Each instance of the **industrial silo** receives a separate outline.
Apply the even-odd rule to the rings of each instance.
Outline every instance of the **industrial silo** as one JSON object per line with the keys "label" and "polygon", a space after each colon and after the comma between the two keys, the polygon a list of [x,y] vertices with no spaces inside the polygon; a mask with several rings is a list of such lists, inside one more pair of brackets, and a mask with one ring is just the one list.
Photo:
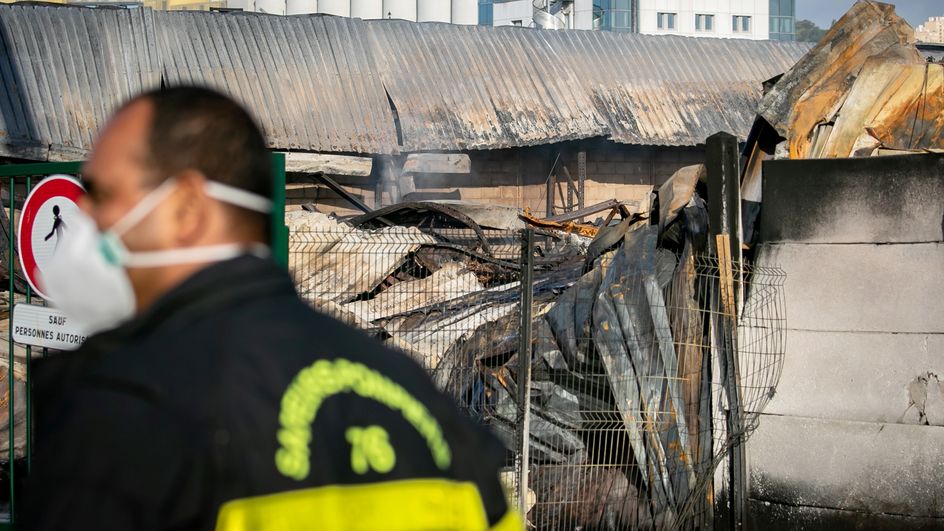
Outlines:
{"label": "industrial silo", "polygon": [[318,13],[318,0],[286,0],[285,5],[286,13],[284,14],[291,15]]}
{"label": "industrial silo", "polygon": [[351,17],[366,19],[377,19],[384,18],[383,4],[383,0],[351,0],[350,4],[351,8]]}
{"label": "industrial silo", "polygon": [[451,21],[453,24],[474,25],[478,24],[478,0],[451,0]]}
{"label": "industrial silo", "polygon": [[402,19],[413,21],[417,21],[417,14],[416,9],[417,7],[416,0],[383,0],[383,18]]}
{"label": "industrial silo", "polygon": [[318,13],[332,15],[347,17],[351,16],[351,0],[319,0],[318,7]]}
{"label": "industrial silo", "polygon": [[450,2],[443,0],[417,0],[416,4],[416,20],[419,22],[445,22],[447,23],[451,21],[451,9]]}

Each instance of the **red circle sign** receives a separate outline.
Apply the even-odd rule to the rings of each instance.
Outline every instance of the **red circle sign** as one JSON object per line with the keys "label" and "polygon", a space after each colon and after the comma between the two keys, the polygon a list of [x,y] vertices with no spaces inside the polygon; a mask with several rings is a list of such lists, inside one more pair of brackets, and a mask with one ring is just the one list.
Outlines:
{"label": "red circle sign", "polygon": [[20,263],[25,276],[31,287],[45,300],[46,296],[39,281],[43,267],[52,260],[59,243],[68,231],[69,220],[78,210],[78,200],[85,192],[79,181],[72,177],[61,175],[54,175],[46,178],[31,190],[24,204],[19,221],[17,236]]}

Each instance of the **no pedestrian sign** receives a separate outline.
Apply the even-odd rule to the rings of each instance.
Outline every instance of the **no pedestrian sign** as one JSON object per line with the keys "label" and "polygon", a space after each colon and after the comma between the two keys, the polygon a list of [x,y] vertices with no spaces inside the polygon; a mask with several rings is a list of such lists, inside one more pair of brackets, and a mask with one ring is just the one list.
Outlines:
{"label": "no pedestrian sign", "polygon": [[[52,261],[59,245],[68,235],[70,220],[74,219],[79,209],[77,202],[85,190],[75,178],[62,175],[47,177],[31,190],[22,209],[17,232],[17,243],[20,262],[25,278],[36,294],[47,299],[41,280],[43,271]],[[65,350],[75,349],[83,343],[86,337],[84,332],[73,325],[62,312],[53,308],[24,304],[16,304],[13,311],[12,324],[13,340],[22,344]]]}
{"label": "no pedestrian sign", "polygon": [[62,175],[55,175],[45,179],[32,189],[23,206],[17,234],[17,242],[21,266],[27,281],[36,293],[46,299],[41,280],[43,271],[53,259],[56,250],[63,239],[68,237],[69,223],[79,210],[77,201],[85,193],[82,185],[74,178]]}

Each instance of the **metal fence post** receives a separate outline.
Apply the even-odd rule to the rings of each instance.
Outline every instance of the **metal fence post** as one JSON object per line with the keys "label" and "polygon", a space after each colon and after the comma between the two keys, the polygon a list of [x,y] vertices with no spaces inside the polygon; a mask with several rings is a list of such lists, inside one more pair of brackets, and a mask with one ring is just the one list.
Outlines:
{"label": "metal fence post", "polygon": [[528,486],[530,438],[530,394],[532,335],[532,317],[534,234],[532,229],[524,229],[521,234],[521,251],[520,260],[521,268],[520,287],[521,291],[520,310],[521,321],[520,326],[520,342],[518,352],[518,414],[517,425],[519,458],[518,499],[520,513],[526,518],[528,506]]}
{"label": "metal fence post", "polygon": [[[8,364],[7,379],[8,393],[7,402],[9,447],[8,448],[9,485],[10,493],[9,522],[15,524],[15,406],[14,388],[15,390],[13,327],[11,322],[8,332]],[[8,244],[9,248],[8,271],[9,280],[8,289],[8,316],[12,321],[13,309],[15,298],[15,269],[14,265],[15,247],[14,227],[16,226],[15,219],[15,177],[10,176],[9,181],[9,231]]]}
{"label": "metal fence post", "polygon": [[738,370],[736,321],[738,292],[741,284],[735,277],[736,271],[741,265],[740,228],[740,200],[737,140],[733,135],[721,132],[706,138],[706,160],[707,164],[709,225],[719,262],[719,286],[722,297],[721,306],[725,324],[723,332],[724,376],[725,388],[729,403],[727,422],[728,435],[734,438],[729,451],[729,470],[731,481],[729,496],[731,509],[731,528],[736,531],[745,530],[747,507],[747,478],[745,448],[743,442],[743,413],[740,392]]}
{"label": "metal fence post", "polygon": [[273,185],[271,231],[272,258],[281,266],[288,268],[288,229],[285,223],[286,193],[285,189],[286,185],[285,158],[284,153],[272,153],[272,173]]}

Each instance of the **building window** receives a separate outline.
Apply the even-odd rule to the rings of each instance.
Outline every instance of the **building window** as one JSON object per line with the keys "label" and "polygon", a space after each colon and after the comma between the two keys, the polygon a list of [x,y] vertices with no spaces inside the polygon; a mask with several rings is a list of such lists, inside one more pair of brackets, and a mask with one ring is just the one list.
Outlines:
{"label": "building window", "polygon": [[658,14],[657,28],[663,30],[676,30],[676,13],[667,13],[659,12]]}
{"label": "building window", "polygon": [[492,0],[480,0],[478,7],[478,20],[479,25],[487,26],[491,26],[494,24],[493,13],[493,7]]}
{"label": "building window", "polygon": [[795,0],[769,0],[770,28],[769,38],[772,40],[795,40],[795,30],[794,26],[795,16]]}
{"label": "building window", "polygon": [[751,16],[742,16],[734,15],[733,20],[732,28],[734,33],[747,33],[751,32]]}
{"label": "building window", "polygon": [[695,27],[697,31],[713,31],[714,27],[714,15],[708,14],[695,14]]}
{"label": "building window", "polygon": [[593,6],[594,28],[598,27],[606,30],[628,32],[634,31],[635,17],[635,11],[634,2],[637,0],[593,0]]}
{"label": "building window", "polygon": [[787,17],[779,16],[779,17],[770,17],[770,40],[795,40],[794,17]]}

